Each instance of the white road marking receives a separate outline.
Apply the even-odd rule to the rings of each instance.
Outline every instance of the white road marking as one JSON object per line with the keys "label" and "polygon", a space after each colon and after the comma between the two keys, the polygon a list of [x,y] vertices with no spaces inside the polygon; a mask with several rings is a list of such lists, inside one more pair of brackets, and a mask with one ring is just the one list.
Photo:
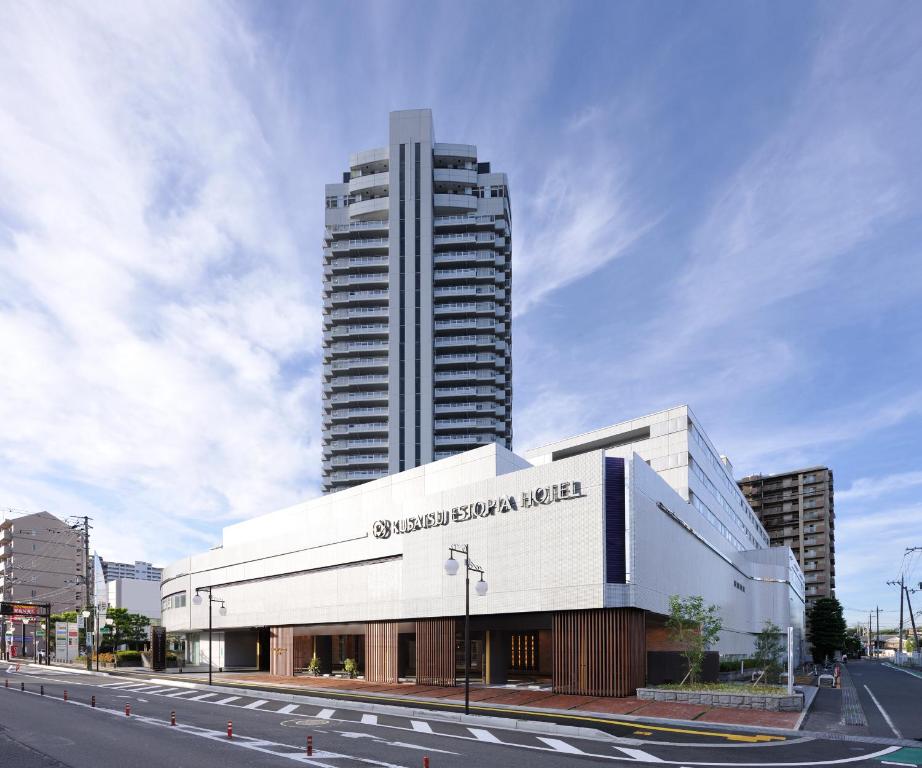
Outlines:
{"label": "white road marking", "polygon": [[191,697],[187,700],[194,701],[204,700],[213,697],[217,694],[211,693],[206,693],[196,696]]}
{"label": "white road marking", "polygon": [[252,709],[256,709],[269,702],[266,700],[258,700],[258,699],[248,704],[243,706],[243,708]]}
{"label": "white road marking", "polygon": [[552,738],[539,736],[538,740],[548,745],[557,751],[574,754],[585,754],[582,750],[568,743],[561,740]]}
{"label": "white road marking", "polygon": [[278,714],[288,714],[294,712],[298,709],[298,705],[294,704],[287,704],[277,711]]}
{"label": "white road marking", "polygon": [[433,733],[432,729],[428,722],[415,720],[411,720],[413,730],[418,732],[425,733]]}
{"label": "white road marking", "polygon": [[158,695],[162,695],[167,692],[171,692],[171,693],[175,691],[175,689],[171,687],[161,687],[161,688],[151,691],[152,694]]}
{"label": "white road marking", "polygon": [[148,692],[156,690],[160,687],[158,686],[145,686],[141,687],[132,689],[137,693],[144,692]]}
{"label": "white road marking", "polygon": [[489,731],[477,728],[467,728],[468,731],[476,738],[481,741],[493,743],[502,743],[501,740]]}
{"label": "white road marking", "polygon": [[368,725],[377,725],[378,719],[377,715],[371,714],[363,714],[361,717],[361,723]]}
{"label": "white road marking", "polygon": [[231,696],[224,699],[214,702],[210,702],[218,705],[225,705],[230,703],[239,699],[241,697],[235,696]]}
{"label": "white road marking", "polygon": [[868,686],[865,683],[864,687],[879,710],[885,720],[897,738],[903,739],[901,732],[896,727],[887,713]]}
{"label": "white road marking", "polygon": [[195,691],[188,690],[185,690],[174,693],[165,695],[168,697],[178,697],[183,696],[189,693],[193,693]]}
{"label": "white road marking", "polygon": [[649,753],[639,749],[618,746],[614,746],[614,749],[618,750],[630,757],[647,762],[663,762],[661,759]]}
{"label": "white road marking", "polygon": [[885,765],[890,765],[903,766],[903,768],[916,768],[914,764],[900,762],[881,760],[880,762]]}
{"label": "white road marking", "polygon": [[335,709],[322,709],[318,714],[317,712],[316,718],[321,719],[332,719],[335,713]]}

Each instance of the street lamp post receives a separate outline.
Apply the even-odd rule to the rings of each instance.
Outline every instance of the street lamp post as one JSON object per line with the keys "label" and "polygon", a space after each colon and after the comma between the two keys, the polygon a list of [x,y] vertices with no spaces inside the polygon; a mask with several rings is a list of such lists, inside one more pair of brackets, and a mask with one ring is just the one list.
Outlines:
{"label": "street lamp post", "polygon": [[[30,622],[27,618],[23,618],[21,622],[21,640],[22,646],[21,653],[24,661],[26,657],[26,624]],[[34,641],[33,643],[33,652],[34,650]]]}
{"label": "street lamp post", "polygon": [[[91,609],[87,608],[80,613],[84,619],[84,644],[87,658],[86,663],[87,670],[91,671],[93,666],[92,654],[95,652],[98,666],[98,654],[99,650],[96,644],[87,642],[87,636],[93,638],[95,633],[97,622],[97,617],[93,616],[93,632],[90,632],[87,626],[87,621],[92,615]],[[69,661],[69,652],[65,656]],[[92,645],[92,653],[89,647]]]}
{"label": "street lamp post", "polygon": [[484,570],[472,562],[469,555],[469,545],[466,544],[462,546],[454,545],[449,546],[450,557],[444,564],[446,574],[450,576],[457,575],[459,568],[459,563],[454,558],[455,553],[464,556],[465,570],[465,623],[464,627],[465,679],[465,714],[469,714],[470,671],[471,661],[470,632],[470,571],[480,573],[480,579],[475,586],[478,596],[483,596],[487,593],[488,585],[484,578]]}
{"label": "street lamp post", "polygon": [[201,594],[203,592],[207,593],[208,597],[208,684],[212,686],[212,606],[215,601],[221,604],[219,611],[220,616],[225,616],[227,612],[224,601],[213,596],[211,587],[201,587],[197,589],[192,601],[195,606],[201,605],[203,600]]}

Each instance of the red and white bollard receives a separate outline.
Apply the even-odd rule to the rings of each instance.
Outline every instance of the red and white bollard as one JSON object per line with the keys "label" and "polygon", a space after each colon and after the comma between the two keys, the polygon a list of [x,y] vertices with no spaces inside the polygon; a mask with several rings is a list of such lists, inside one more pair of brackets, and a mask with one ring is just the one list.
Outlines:
{"label": "red and white bollard", "polygon": [[94,708],[96,707],[96,699],[94,694],[92,697],[91,695],[91,707]]}
{"label": "red and white bollard", "polygon": [[64,689],[63,694],[63,699],[66,703],[68,700],[68,696],[67,691],[68,690]]}
{"label": "red and white bollard", "polygon": [[176,723],[176,715],[175,711],[171,711],[170,718],[170,725],[175,727]]}
{"label": "red and white bollard", "polygon": [[306,752],[308,756],[312,756],[313,752],[313,745],[312,736],[308,734],[307,739]]}
{"label": "red and white bollard", "polygon": [[125,714],[126,716],[130,716],[131,711],[130,708],[130,704],[126,704],[125,707]]}
{"label": "red and white bollard", "polygon": [[429,757],[424,755],[423,760],[423,768],[429,768]]}
{"label": "red and white bollard", "polygon": [[232,721],[228,720],[230,721],[227,721],[227,735],[228,739],[233,738],[233,730]]}

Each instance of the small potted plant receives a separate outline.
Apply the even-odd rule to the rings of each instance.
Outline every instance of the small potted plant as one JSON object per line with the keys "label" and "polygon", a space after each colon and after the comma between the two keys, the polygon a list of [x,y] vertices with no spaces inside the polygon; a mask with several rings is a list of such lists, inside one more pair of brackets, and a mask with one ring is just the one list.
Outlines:
{"label": "small potted plant", "polygon": [[348,678],[352,679],[357,677],[358,669],[358,665],[356,660],[351,658],[344,659],[344,672]]}
{"label": "small potted plant", "polygon": [[313,676],[318,676],[320,673],[320,666],[321,668],[320,660],[315,652],[307,668],[308,673]]}

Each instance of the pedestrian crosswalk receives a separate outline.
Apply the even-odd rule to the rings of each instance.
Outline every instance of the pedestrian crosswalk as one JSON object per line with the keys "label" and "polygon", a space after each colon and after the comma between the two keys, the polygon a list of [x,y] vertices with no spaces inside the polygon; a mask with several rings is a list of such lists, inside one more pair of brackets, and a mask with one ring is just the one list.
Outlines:
{"label": "pedestrian crosswalk", "polygon": [[[469,726],[450,720],[426,720],[389,714],[374,714],[344,707],[340,708],[320,707],[316,705],[288,703],[263,699],[244,694],[224,696],[191,688],[178,690],[174,687],[151,686],[147,683],[135,683],[122,680],[100,685],[114,693],[137,693],[211,705],[232,707],[285,716],[296,724],[298,719],[324,720],[347,725],[351,729],[358,725],[410,731],[418,735],[428,735],[471,740],[488,744],[521,747],[577,755],[601,755],[599,750],[605,751],[599,742],[580,739],[562,739],[543,736],[523,730]],[[620,756],[646,753],[625,749]]]}

